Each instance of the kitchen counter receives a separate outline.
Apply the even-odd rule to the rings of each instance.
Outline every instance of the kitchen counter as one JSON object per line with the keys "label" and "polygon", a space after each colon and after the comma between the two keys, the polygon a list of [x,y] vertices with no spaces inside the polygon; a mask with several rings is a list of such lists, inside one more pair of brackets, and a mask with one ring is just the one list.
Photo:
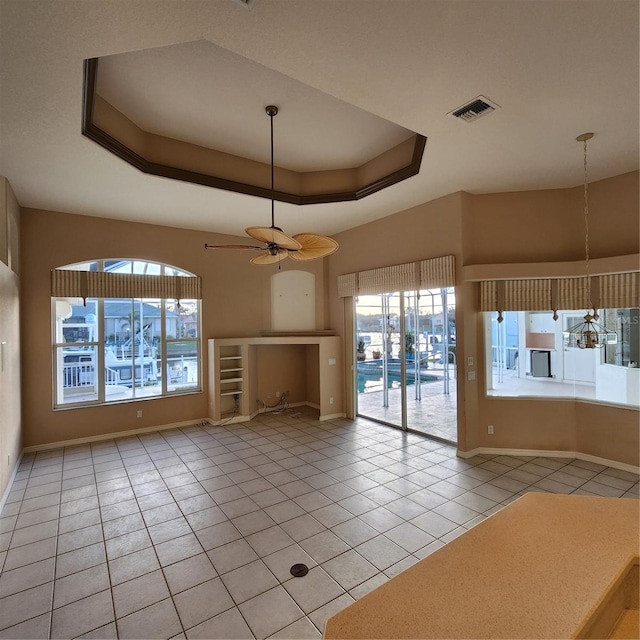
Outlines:
{"label": "kitchen counter", "polygon": [[594,622],[608,608],[612,593],[638,561],[640,534],[639,500],[529,493],[329,619],[323,636],[328,639],[375,638],[555,638],[588,637]]}

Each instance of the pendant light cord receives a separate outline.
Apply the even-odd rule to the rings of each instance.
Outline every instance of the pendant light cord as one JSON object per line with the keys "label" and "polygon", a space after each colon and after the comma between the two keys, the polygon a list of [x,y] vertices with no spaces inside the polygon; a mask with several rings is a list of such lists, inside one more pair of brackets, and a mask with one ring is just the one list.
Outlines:
{"label": "pendant light cord", "polygon": [[[274,228],[275,227],[274,216],[275,200],[274,195],[274,142],[273,123],[273,119],[275,114],[269,113],[270,119],[270,138],[271,160],[271,223],[272,221],[271,227]],[[585,154],[586,152],[586,141],[585,143]]]}
{"label": "pendant light cord", "polygon": [[584,153],[583,157],[584,175],[584,214],[585,236],[585,264],[587,301],[592,309],[595,310],[591,297],[591,287],[589,266],[589,231],[588,208],[588,186],[587,163],[587,141],[586,138],[583,142]]}

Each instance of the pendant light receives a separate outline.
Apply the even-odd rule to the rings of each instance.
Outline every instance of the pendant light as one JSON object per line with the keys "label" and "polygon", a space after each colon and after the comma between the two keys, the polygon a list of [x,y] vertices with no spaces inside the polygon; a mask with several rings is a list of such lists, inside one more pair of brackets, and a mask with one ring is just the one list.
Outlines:
{"label": "pendant light", "polygon": [[585,239],[585,298],[589,309],[581,322],[564,331],[566,346],[588,349],[601,348],[606,344],[607,334],[614,333],[597,322],[599,316],[591,298],[591,280],[589,266],[589,226],[587,164],[587,141],[593,138],[594,133],[585,133],[578,136],[576,140],[583,143],[584,186],[583,191]]}

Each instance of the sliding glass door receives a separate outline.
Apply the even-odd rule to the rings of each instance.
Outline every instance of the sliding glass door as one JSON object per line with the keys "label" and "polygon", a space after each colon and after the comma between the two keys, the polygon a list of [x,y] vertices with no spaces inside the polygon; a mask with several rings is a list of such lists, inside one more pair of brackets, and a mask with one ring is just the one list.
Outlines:
{"label": "sliding glass door", "polygon": [[398,292],[386,294],[363,296],[357,302],[356,344],[358,348],[356,353],[357,365],[357,412],[397,427],[402,427],[402,375],[400,358],[401,354],[400,341],[401,297]]}
{"label": "sliding glass door", "polygon": [[452,289],[436,289],[361,296],[356,301],[356,342],[357,414],[392,426],[455,442],[457,437],[455,330],[455,297]]}

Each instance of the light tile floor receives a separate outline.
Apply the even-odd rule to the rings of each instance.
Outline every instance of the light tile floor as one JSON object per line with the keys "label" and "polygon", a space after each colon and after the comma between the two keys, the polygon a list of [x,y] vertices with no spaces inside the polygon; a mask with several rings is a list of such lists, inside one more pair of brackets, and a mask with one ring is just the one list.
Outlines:
{"label": "light tile floor", "polygon": [[[258,417],[249,423],[213,427],[200,425],[30,454],[23,458],[0,519],[0,638],[319,638],[327,618],[486,518],[529,490],[638,498],[638,476],[580,460],[483,455],[464,461],[455,457],[455,448],[363,420],[318,422],[312,412],[292,411]],[[289,568],[300,561],[311,568],[304,578],[292,578]]]}

